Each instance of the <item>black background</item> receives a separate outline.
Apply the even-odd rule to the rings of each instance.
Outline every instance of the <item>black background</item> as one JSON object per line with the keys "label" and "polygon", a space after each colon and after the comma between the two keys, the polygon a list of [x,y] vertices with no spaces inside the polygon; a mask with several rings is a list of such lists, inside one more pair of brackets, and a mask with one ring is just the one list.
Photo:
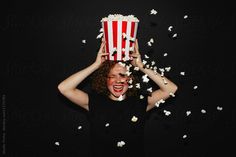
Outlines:
{"label": "black background", "polygon": [[[1,4],[1,22],[0,26],[1,40],[1,90],[2,114],[1,118],[2,130],[2,154],[10,157],[17,156],[73,156],[86,157],[88,150],[88,135],[89,127],[85,111],[64,98],[57,90],[57,85],[67,77],[91,64],[95,59],[100,42],[96,37],[101,27],[100,20],[109,14],[114,14],[118,13],[126,15],[132,14],[139,18],[140,22],[137,36],[139,40],[141,55],[147,54],[157,62],[158,67],[171,66],[172,70],[166,74],[179,88],[175,98],[169,98],[163,106],[150,112],[146,127],[146,151],[148,157],[190,157],[235,156],[234,148],[235,128],[235,104],[233,100],[235,91],[235,60],[233,56],[235,44],[234,39],[236,21],[235,6],[226,1],[213,2],[200,0],[188,1],[170,1],[146,0],[140,2],[132,0],[108,1],[90,1],[9,1]],[[169,38],[168,28],[172,24],[174,32],[178,33],[177,39]],[[85,90],[89,90],[88,79],[80,86]],[[152,47],[148,47],[147,43],[151,37],[155,42]],[[171,110],[171,116],[165,116],[163,110]],[[152,8],[158,11],[157,15],[149,15]],[[223,106],[223,111],[217,111],[216,106]],[[192,114],[187,117],[185,111],[191,110]],[[201,114],[201,109],[206,109],[206,114]],[[186,72],[185,76],[180,75],[181,70]],[[76,129],[79,125],[83,126],[81,130]],[[56,141],[60,142],[59,146],[54,145]],[[188,18],[184,20],[183,16],[188,14]],[[86,39],[87,43],[82,43],[82,39]],[[188,135],[186,139],[182,138],[184,134]],[[168,56],[162,57],[166,51]],[[192,90],[196,84],[198,89]]]}

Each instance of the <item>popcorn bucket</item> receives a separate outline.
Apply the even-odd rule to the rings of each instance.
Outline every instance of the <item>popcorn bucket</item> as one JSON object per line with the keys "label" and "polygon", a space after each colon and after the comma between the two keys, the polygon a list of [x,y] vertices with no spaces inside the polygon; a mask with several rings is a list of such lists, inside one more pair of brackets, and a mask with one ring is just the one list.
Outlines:
{"label": "popcorn bucket", "polygon": [[106,43],[105,48],[106,53],[110,53],[109,54],[107,58],[108,60],[119,61],[126,61],[131,59],[130,55],[130,51],[133,51],[137,33],[138,25],[139,20],[135,17],[133,15],[125,16],[118,14],[114,15],[110,15],[106,17],[101,20],[103,31],[103,35],[105,39]]}

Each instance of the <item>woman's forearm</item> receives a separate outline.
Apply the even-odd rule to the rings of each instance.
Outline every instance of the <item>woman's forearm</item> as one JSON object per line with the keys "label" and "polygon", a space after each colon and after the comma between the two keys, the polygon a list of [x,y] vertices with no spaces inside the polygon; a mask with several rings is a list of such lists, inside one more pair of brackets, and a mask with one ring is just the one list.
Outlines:
{"label": "woman's forearm", "polygon": [[64,91],[73,90],[86,78],[96,70],[99,68],[99,65],[95,63],[92,64],[86,68],[72,75],[63,81],[58,85],[58,89],[61,91]]}

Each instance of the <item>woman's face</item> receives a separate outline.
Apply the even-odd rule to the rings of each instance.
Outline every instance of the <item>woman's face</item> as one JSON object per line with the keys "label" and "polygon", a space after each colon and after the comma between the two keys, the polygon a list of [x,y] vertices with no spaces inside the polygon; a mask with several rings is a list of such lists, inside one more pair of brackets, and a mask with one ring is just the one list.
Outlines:
{"label": "woman's face", "polygon": [[114,100],[118,100],[116,99],[120,97],[120,96],[125,94],[127,92],[128,88],[128,80],[129,78],[126,73],[126,68],[121,66],[122,65],[116,64],[115,65],[110,71],[108,74],[107,81],[107,86],[110,93],[109,97]]}

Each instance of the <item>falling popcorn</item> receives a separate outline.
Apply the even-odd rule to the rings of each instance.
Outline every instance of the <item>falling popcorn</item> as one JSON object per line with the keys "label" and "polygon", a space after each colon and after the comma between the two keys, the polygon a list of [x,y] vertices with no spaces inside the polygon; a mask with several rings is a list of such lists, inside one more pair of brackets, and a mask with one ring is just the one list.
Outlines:
{"label": "falling popcorn", "polygon": [[154,74],[157,75],[158,73],[156,69],[153,69]]}
{"label": "falling popcorn", "polygon": [[222,111],[223,109],[223,107],[217,106],[217,110]]}
{"label": "falling popcorn", "polygon": [[121,142],[117,142],[117,147],[122,147],[126,144],[125,143],[124,141],[119,141]]}
{"label": "falling popcorn", "polygon": [[125,62],[129,60],[129,59],[125,57],[126,58],[121,59]]}
{"label": "falling popcorn", "polygon": [[111,124],[107,123],[106,122],[105,127],[107,127]]}
{"label": "falling popcorn", "polygon": [[135,67],[134,69],[135,71],[139,71],[139,67]]}
{"label": "falling popcorn", "polygon": [[166,102],[162,99],[160,99],[159,101],[160,103],[164,103]]}
{"label": "falling popcorn", "polygon": [[184,19],[187,19],[188,17],[188,15],[184,15]]}
{"label": "falling popcorn", "polygon": [[119,62],[117,63],[123,67],[125,67],[125,63]]}
{"label": "falling popcorn", "polygon": [[130,36],[130,41],[133,42],[135,42],[135,38],[131,37]]}
{"label": "falling popcorn", "polygon": [[134,47],[130,47],[129,50],[130,51],[134,52],[132,51],[134,51]]}
{"label": "falling popcorn", "polygon": [[[148,46],[152,46],[152,43],[154,43],[154,39],[152,38],[148,41],[147,45],[148,43]],[[148,56],[148,58],[149,58],[149,57]]]}
{"label": "falling popcorn", "polygon": [[149,40],[147,43],[150,48],[152,45],[152,44]]}
{"label": "falling popcorn", "polygon": [[99,32],[104,32],[103,28],[100,28]]}
{"label": "falling popcorn", "polygon": [[166,102],[162,99],[161,99],[155,103],[155,106],[158,107],[160,107],[158,106],[162,103],[164,103]]}
{"label": "falling popcorn", "polygon": [[169,54],[166,53],[164,53],[163,56],[165,57]]}
{"label": "falling popcorn", "polygon": [[172,113],[169,111],[165,110],[162,112],[164,112],[166,116],[168,116]]}
{"label": "falling popcorn", "polygon": [[79,131],[81,128],[82,130],[82,126],[78,126]]}
{"label": "falling popcorn", "polygon": [[129,85],[128,87],[129,89],[134,87],[132,86],[134,85]]}
{"label": "falling popcorn", "polygon": [[126,33],[122,33],[122,36],[125,40],[126,36]]}
{"label": "falling popcorn", "polygon": [[197,89],[198,87],[199,86],[194,86],[193,89]]}
{"label": "falling popcorn", "polygon": [[160,73],[161,72],[165,72],[165,69],[163,68],[159,68]]}
{"label": "falling popcorn", "polygon": [[185,135],[187,134],[183,135],[183,139],[187,138],[187,135]]}
{"label": "falling popcorn", "polygon": [[59,142],[55,142],[55,145],[59,146],[61,144]]}
{"label": "falling popcorn", "polygon": [[162,78],[165,85],[166,85],[169,83],[165,80],[167,79]]}
{"label": "falling popcorn", "polygon": [[135,122],[139,119],[135,116],[133,116],[131,120],[133,122]]}
{"label": "falling popcorn", "polygon": [[169,94],[170,96],[175,97],[174,93],[170,92]]}
{"label": "falling popcorn", "polygon": [[151,15],[156,15],[157,13],[158,12],[154,9],[153,8],[150,12]]}
{"label": "falling popcorn", "polygon": [[147,89],[148,92],[152,92],[152,87],[151,87]]}
{"label": "falling popcorn", "polygon": [[125,34],[127,33],[122,33],[122,35],[125,40],[130,40],[128,41],[134,42],[135,40],[135,39],[127,35]]}
{"label": "falling popcorn", "polygon": [[124,96],[122,95],[121,94],[117,100],[120,101],[124,100]]}
{"label": "falling popcorn", "polygon": [[146,74],[142,76],[143,82],[149,82],[148,75]]}
{"label": "falling popcorn", "polygon": [[135,87],[140,89],[140,83],[136,83],[136,86]]}
{"label": "falling popcorn", "polygon": [[145,65],[147,62],[148,61],[144,60],[141,62]]}
{"label": "falling popcorn", "polygon": [[206,110],[202,109],[201,108],[201,113],[205,114],[206,112]]}
{"label": "falling popcorn", "polygon": [[132,72],[128,71],[127,70],[125,74],[128,76],[130,76]]}
{"label": "falling popcorn", "polygon": [[115,47],[111,49],[111,53],[113,53],[113,56],[116,52],[117,54],[117,48]]}
{"label": "falling popcorn", "polygon": [[147,59],[150,57],[145,54],[144,57]]}
{"label": "falling popcorn", "polygon": [[172,37],[173,39],[177,38],[177,33],[174,33]]}
{"label": "falling popcorn", "polygon": [[161,77],[164,77],[164,72],[161,72]]}
{"label": "falling popcorn", "polygon": [[154,39],[152,37],[149,41],[150,43],[154,43]]}
{"label": "falling popcorn", "polygon": [[148,64],[144,66],[149,69],[150,67],[150,65]]}
{"label": "falling popcorn", "polygon": [[151,64],[152,66],[155,65],[155,61],[152,61]]}
{"label": "falling popcorn", "polygon": [[85,45],[86,41],[87,40],[82,40],[82,44],[83,42]]}
{"label": "falling popcorn", "polygon": [[130,71],[130,66],[127,65],[126,68],[127,71]]}
{"label": "falling popcorn", "polygon": [[191,111],[186,111],[186,115],[189,116],[191,113]]}
{"label": "falling popcorn", "polygon": [[180,72],[180,75],[184,76],[185,74],[185,72]]}
{"label": "falling popcorn", "polygon": [[173,26],[169,26],[168,29],[168,31],[172,31]]}
{"label": "falling popcorn", "polygon": [[131,79],[127,82],[130,84],[134,83],[133,82],[133,79]]}
{"label": "falling popcorn", "polygon": [[171,67],[165,67],[165,69],[168,73],[171,69]]}
{"label": "falling popcorn", "polygon": [[140,95],[140,99],[143,99],[145,97],[142,95]]}
{"label": "falling popcorn", "polygon": [[129,69],[132,67],[132,64],[130,64],[125,67]]}
{"label": "falling popcorn", "polygon": [[103,34],[104,33],[99,33],[101,34],[97,35],[96,39],[102,38]]}
{"label": "falling popcorn", "polygon": [[160,104],[159,102],[156,102],[155,105],[157,108],[161,105]]}

